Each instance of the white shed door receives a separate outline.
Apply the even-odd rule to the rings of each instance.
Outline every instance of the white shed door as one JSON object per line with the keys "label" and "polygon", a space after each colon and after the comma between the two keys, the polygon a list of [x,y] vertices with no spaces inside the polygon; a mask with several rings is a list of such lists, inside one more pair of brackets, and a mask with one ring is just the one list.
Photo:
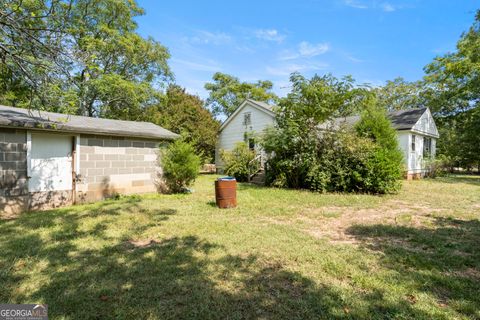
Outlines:
{"label": "white shed door", "polygon": [[29,192],[49,191],[72,190],[72,137],[52,134],[42,134],[32,133],[31,142]]}

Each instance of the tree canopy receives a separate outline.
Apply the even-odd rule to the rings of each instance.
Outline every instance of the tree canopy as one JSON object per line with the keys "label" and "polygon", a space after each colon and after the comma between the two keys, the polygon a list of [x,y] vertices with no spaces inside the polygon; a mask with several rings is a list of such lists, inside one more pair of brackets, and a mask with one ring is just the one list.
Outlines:
{"label": "tree canopy", "polygon": [[205,104],[210,108],[215,115],[223,115],[228,117],[245,99],[250,98],[254,100],[270,103],[275,103],[278,98],[272,91],[273,85],[272,81],[264,81],[260,80],[254,83],[242,82],[237,77],[218,72],[213,75],[213,83],[205,83],[205,89],[210,92]]}
{"label": "tree canopy", "polygon": [[295,121],[305,124],[310,122],[317,123],[321,123],[332,116],[346,116],[360,112],[362,104],[371,94],[368,89],[360,86],[355,86],[355,81],[349,76],[339,79],[330,74],[322,76],[316,75],[308,79],[298,73],[293,73],[290,78],[292,85],[292,89],[285,99],[280,99],[277,119],[279,123],[295,119]]}
{"label": "tree canopy", "polygon": [[197,153],[202,155],[205,160],[212,160],[214,156],[217,133],[220,126],[220,124],[204,106],[204,102],[197,96],[189,94],[181,86],[171,84],[167,89],[165,96],[161,102],[146,109],[145,120],[150,121],[172,131],[183,135],[185,141],[190,143],[194,146]]}
{"label": "tree canopy", "polygon": [[167,62],[169,55],[168,50],[158,42],[150,38],[144,38],[136,32],[137,26],[134,18],[144,13],[134,0],[59,0],[55,1],[41,0],[12,0],[4,3],[0,9],[0,57],[3,62],[0,74],[1,102],[9,105],[75,113],[84,115],[136,120],[140,118],[142,108],[158,101],[158,96],[154,94],[156,88],[162,85],[163,81],[172,77]]}
{"label": "tree canopy", "polygon": [[447,156],[454,165],[466,167],[480,166],[480,152],[478,140],[480,130],[480,9],[476,14],[474,22],[468,31],[462,34],[458,42],[456,51],[435,58],[432,63],[425,67],[425,83],[428,89],[429,106],[437,117],[441,136],[439,143],[439,151]]}
{"label": "tree canopy", "polygon": [[385,85],[374,89],[374,91],[377,97],[379,105],[385,108],[386,110],[391,111],[414,108],[425,106],[427,103],[425,95],[425,91],[426,89],[423,81],[409,82],[400,77],[399,77],[392,80],[387,81]]}

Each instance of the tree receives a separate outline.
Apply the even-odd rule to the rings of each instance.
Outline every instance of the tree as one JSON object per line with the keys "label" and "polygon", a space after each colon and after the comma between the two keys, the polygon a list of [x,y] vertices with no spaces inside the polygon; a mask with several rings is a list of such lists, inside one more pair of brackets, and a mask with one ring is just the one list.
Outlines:
{"label": "tree", "polygon": [[0,3],[0,58],[1,62],[0,69],[0,102],[16,106],[26,106],[31,104],[33,95],[41,101],[45,101],[48,95],[43,89],[56,78],[67,75],[66,68],[67,52],[64,48],[68,23],[67,22],[71,7],[71,2],[38,0],[25,1],[19,0],[9,0]]}
{"label": "tree", "polygon": [[205,83],[205,89],[209,91],[209,97],[206,101],[206,105],[210,108],[215,115],[223,115],[227,116],[231,115],[238,106],[247,98],[268,103],[275,103],[277,100],[277,96],[272,92],[273,84],[271,81],[262,81],[260,80],[255,83],[242,82],[237,78],[227,74],[218,72],[213,75],[214,83]]}
{"label": "tree", "polygon": [[480,9],[476,14],[474,23],[468,31],[462,34],[458,42],[456,51],[435,58],[433,62],[425,67],[425,80],[429,87],[430,107],[437,117],[440,127],[439,152],[448,156],[454,164],[469,167],[476,165],[480,167],[480,157],[478,147],[478,126],[480,111]]}
{"label": "tree", "polygon": [[[18,105],[91,116],[101,116],[120,119],[137,120],[141,118],[143,107],[159,102],[156,88],[171,76],[167,63],[169,56],[168,50],[158,42],[150,38],[145,39],[136,32],[137,26],[134,18],[144,13],[134,0],[58,0],[54,1],[38,0],[23,1],[13,0],[6,3],[1,14],[0,39],[7,39],[6,49],[0,48],[7,63],[2,71],[1,86],[7,89],[8,94],[4,94],[5,103]],[[21,25],[13,24],[8,19],[20,19]],[[13,41],[20,39],[18,45]],[[13,82],[8,78],[13,75]],[[17,101],[9,101],[13,97]],[[17,61],[24,61],[23,65]],[[16,47],[15,51],[9,48]]]}
{"label": "tree", "polygon": [[403,78],[399,77],[394,79],[393,81],[387,81],[386,85],[378,88],[375,88],[374,91],[377,97],[379,105],[390,111],[402,110],[406,109],[422,107],[426,105],[427,103],[424,93],[426,89],[424,84],[422,81],[410,82],[405,81]]}
{"label": "tree", "polygon": [[298,73],[293,73],[290,78],[292,85],[292,91],[288,94],[286,98],[280,100],[277,118],[279,125],[286,121],[295,121],[302,125],[307,124],[312,124],[316,125],[323,122],[333,116],[347,116],[361,111],[363,102],[372,94],[367,88],[355,86],[355,81],[349,76],[339,79],[329,74],[323,76],[315,75],[311,79],[307,79]]}
{"label": "tree", "polygon": [[217,135],[220,124],[207,109],[204,108],[204,102],[197,96],[186,93],[185,89],[173,84],[167,88],[166,94],[159,103],[146,109],[144,121],[152,122],[172,131],[183,135],[186,141],[193,144],[197,153],[203,156],[205,161],[211,161],[214,157]]}

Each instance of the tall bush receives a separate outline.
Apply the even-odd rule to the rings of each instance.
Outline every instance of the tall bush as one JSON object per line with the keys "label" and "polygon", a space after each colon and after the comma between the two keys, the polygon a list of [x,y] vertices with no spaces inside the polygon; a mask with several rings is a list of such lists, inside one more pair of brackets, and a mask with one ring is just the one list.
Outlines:
{"label": "tall bush", "polygon": [[236,144],[232,151],[223,151],[221,155],[222,160],[224,164],[224,173],[230,176],[235,177],[237,181],[243,182],[248,181],[250,176],[256,172],[259,168],[259,162],[254,160],[256,155],[255,151],[249,149],[246,143],[241,142]]}
{"label": "tall bush", "polygon": [[161,162],[163,169],[163,178],[170,192],[178,193],[179,192],[185,192],[190,185],[194,182],[199,173],[199,169],[201,164],[201,160],[199,156],[195,154],[195,148],[190,144],[181,140],[177,140],[169,145],[162,155]]}
{"label": "tall bush", "polygon": [[[325,96],[329,97],[331,92],[337,92],[339,88],[329,83],[322,82],[322,86],[302,81],[303,87],[294,95],[290,95],[280,104],[281,112],[276,127],[266,132],[262,144],[268,154],[266,182],[272,186],[294,188],[303,188],[316,191],[386,193],[397,191],[400,185],[402,155],[398,148],[396,133],[392,127],[384,111],[376,107],[375,98],[367,93],[352,103],[351,109],[365,109],[358,124],[353,127],[339,127],[333,124],[328,126],[320,125],[339,112],[343,104],[328,109],[326,105],[316,110],[316,101]],[[347,89],[341,96],[349,97],[352,92]],[[304,108],[305,100],[310,101]],[[333,95],[332,99],[339,98]],[[312,96],[316,97],[310,102]]]}
{"label": "tall bush", "polygon": [[358,134],[371,140],[375,143],[375,147],[374,151],[370,156],[367,165],[369,172],[369,188],[378,192],[383,193],[395,191],[400,188],[400,180],[403,169],[403,156],[399,148],[396,131],[393,128],[390,121],[387,116],[385,109],[379,108],[375,103],[366,108],[361,117],[360,121],[356,124],[355,128]]}

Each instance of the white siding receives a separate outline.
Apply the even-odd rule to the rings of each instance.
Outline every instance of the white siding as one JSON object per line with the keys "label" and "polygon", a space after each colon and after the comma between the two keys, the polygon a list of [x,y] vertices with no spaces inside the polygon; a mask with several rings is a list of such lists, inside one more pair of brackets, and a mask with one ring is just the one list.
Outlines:
{"label": "white siding", "polygon": [[[427,163],[426,159],[423,158],[424,138],[431,138],[431,153],[432,157],[435,157],[436,151],[436,139],[430,136],[425,135],[410,131],[406,132],[398,132],[400,147],[402,150],[405,158],[407,171],[408,174],[420,173],[424,173]],[[412,150],[412,141],[415,137],[415,150]],[[405,146],[405,141],[407,143]]]}
{"label": "white siding", "polygon": [[425,135],[429,135],[433,136],[438,137],[438,131],[436,127],[435,122],[433,118],[429,109],[427,109],[418,121],[413,128],[414,129],[412,130]]}
{"label": "white siding", "polygon": [[410,138],[411,135],[410,132],[404,131],[398,131],[397,134],[397,138],[400,150],[401,150],[404,157],[404,162],[405,170],[409,170],[409,163],[408,159],[409,159]]}
{"label": "white siding", "polygon": [[[215,162],[217,167],[221,167],[221,163],[220,154],[221,150],[232,150],[236,143],[244,141],[244,136],[245,132],[256,134],[260,134],[266,127],[274,125],[274,116],[273,116],[267,112],[261,110],[257,107],[253,106],[247,102],[243,108],[232,118],[219,134],[216,150],[216,157]],[[251,112],[251,124],[247,126],[244,125],[244,113]]]}

